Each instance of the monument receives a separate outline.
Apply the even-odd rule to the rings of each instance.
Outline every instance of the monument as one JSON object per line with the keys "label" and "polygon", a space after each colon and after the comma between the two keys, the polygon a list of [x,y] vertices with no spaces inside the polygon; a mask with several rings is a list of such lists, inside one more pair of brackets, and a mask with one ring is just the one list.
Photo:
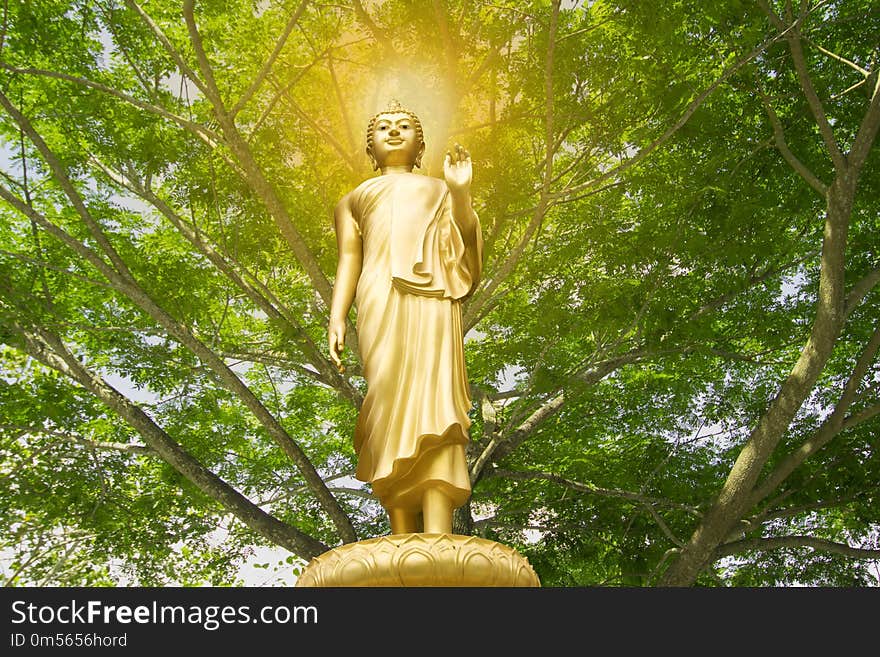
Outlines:
{"label": "monument", "polygon": [[467,501],[471,492],[465,449],[468,439],[470,399],[464,356],[461,304],[475,289],[481,276],[483,259],[480,223],[471,203],[472,160],[460,144],[444,156],[444,180],[414,173],[426,149],[421,124],[416,115],[395,102],[368,122],[366,151],[379,175],[365,181],[338,201],[334,214],[338,259],[328,330],[330,356],[341,372],[347,317],[353,303],[357,304],[357,333],[367,391],[353,436],[357,457],[356,478],[369,483],[389,516],[392,535],[342,546],[314,558],[299,578],[296,586],[540,586],[528,562],[511,548],[482,538],[452,534],[453,511]]}

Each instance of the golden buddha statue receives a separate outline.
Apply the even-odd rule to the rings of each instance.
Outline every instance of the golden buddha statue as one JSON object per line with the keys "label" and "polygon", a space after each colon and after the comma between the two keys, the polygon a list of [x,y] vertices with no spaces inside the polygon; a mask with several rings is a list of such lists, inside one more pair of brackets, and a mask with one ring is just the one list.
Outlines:
{"label": "golden buddha statue", "polygon": [[395,103],[368,122],[366,151],[380,175],[365,181],[340,200],[334,212],[338,259],[328,331],[330,356],[341,372],[347,314],[356,301],[359,345],[368,390],[358,417],[354,440],[358,460],[356,477],[372,484],[373,491],[389,514],[392,534],[451,533],[453,510],[466,502],[471,492],[465,453],[468,438],[470,399],[464,360],[461,302],[476,288],[482,270],[482,240],[480,226],[471,201],[472,162],[467,151],[458,144],[444,156],[444,180],[412,172],[420,163],[425,147],[421,124],[414,114]]}

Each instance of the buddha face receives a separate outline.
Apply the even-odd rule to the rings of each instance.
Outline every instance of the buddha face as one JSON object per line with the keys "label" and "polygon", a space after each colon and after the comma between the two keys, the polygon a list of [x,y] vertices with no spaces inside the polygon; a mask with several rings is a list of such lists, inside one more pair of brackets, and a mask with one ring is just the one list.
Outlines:
{"label": "buddha face", "polygon": [[415,123],[408,113],[403,112],[381,113],[375,120],[372,130],[372,144],[368,151],[378,167],[383,169],[389,167],[404,167],[411,168],[418,165],[425,147]]}

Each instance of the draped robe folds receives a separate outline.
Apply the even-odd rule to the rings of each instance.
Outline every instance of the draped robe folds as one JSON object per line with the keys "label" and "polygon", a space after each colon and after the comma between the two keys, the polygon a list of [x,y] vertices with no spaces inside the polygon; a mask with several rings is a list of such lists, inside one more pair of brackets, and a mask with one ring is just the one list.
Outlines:
{"label": "draped robe folds", "polygon": [[359,347],[368,388],[356,425],[354,443],[358,458],[356,478],[371,483],[375,494],[386,508],[419,509],[425,488],[438,487],[449,496],[456,507],[465,503],[471,492],[465,455],[471,403],[465,367],[460,302],[472,292],[481,275],[482,243],[478,221],[475,216],[475,235],[466,241],[452,215],[452,206],[446,182],[439,179],[410,173],[382,175],[362,183],[350,196],[351,215],[362,238],[363,260],[356,293]]}

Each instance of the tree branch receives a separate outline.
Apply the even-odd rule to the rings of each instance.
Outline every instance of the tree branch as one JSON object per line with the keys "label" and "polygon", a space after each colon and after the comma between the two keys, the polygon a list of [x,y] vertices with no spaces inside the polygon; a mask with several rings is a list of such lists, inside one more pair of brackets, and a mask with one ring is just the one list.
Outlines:
{"label": "tree branch", "polygon": [[227,255],[221,253],[205,240],[202,233],[194,229],[161,198],[134,178],[125,176],[93,157],[93,161],[98,165],[111,180],[131,191],[155,207],[198,251],[204,255],[260,308],[268,317],[283,321],[294,337],[296,343],[306,358],[333,387],[356,405],[360,404],[361,396],[330,362],[317,347],[289,310],[276,305],[256,288],[241,277]]}
{"label": "tree branch", "polygon": [[815,251],[811,251],[803,256],[794,260],[778,265],[774,263],[762,272],[758,274],[751,274],[745,283],[745,286],[731,292],[723,294],[716,298],[706,303],[699,308],[688,317],[689,322],[723,305],[736,296],[794,267],[814,258],[818,253]]}
{"label": "tree branch", "polygon": [[774,135],[774,139],[778,150],[783,157],[798,174],[824,199],[827,193],[827,186],[794,155],[786,142],[782,125],[777,115],[771,105],[765,94],[760,93],[761,100],[770,119]]}
{"label": "tree branch", "polygon": [[[544,422],[562,409],[565,401],[564,391],[560,391],[545,402],[524,421],[508,434],[502,431],[491,439],[471,467],[470,476],[472,483],[477,481],[488,463],[497,462],[519,446]],[[636,349],[621,356],[609,359],[574,374],[570,378],[587,385],[596,383],[615,370],[626,364],[634,362],[645,355],[643,350]]]}
{"label": "tree branch", "polygon": [[352,131],[352,123],[350,118],[348,105],[345,101],[339,82],[333,62],[332,51],[327,51],[327,65],[333,85],[334,93],[338,103],[348,143],[349,148],[352,152],[357,150],[357,146],[355,137]]}
{"label": "tree branch", "polygon": [[224,359],[228,359],[240,362],[259,363],[263,365],[293,370],[304,376],[308,377],[317,383],[328,388],[333,388],[334,386],[322,376],[320,372],[308,368],[301,364],[291,360],[285,355],[270,354],[265,352],[256,352],[239,349],[234,351],[224,351],[220,354]]}
{"label": "tree branch", "polygon": [[217,87],[192,14],[193,0],[185,0],[184,13],[190,35],[201,67],[208,80],[207,84],[199,80],[197,75],[189,68],[159,28],[133,0],[125,0],[129,7],[135,10],[156,35],[181,68],[199,87],[212,106],[228,146],[237,159],[240,169],[234,167],[263,203],[326,306],[330,306],[332,291],[329,283],[315,257],[294,225],[282,201],[258,164],[246,140],[242,137],[225,107]]}
{"label": "tree branch", "polygon": [[278,90],[275,93],[257,120],[250,129],[248,137],[248,143],[250,143],[268,117],[273,111],[275,106],[285,93],[295,86],[309,70],[313,67],[326,55],[330,52],[330,48],[327,48],[310,62],[306,65],[302,66],[295,77]]}
{"label": "tree branch", "polygon": [[[101,249],[108,257],[119,275],[128,278],[133,278],[127,266],[106,237],[100,226],[89,211],[67,175],[64,167],[42,138],[33,127],[30,122],[11,102],[4,93],[0,90],[0,103],[12,117],[20,128],[37,148],[50,168],[54,177]],[[34,211],[25,204],[20,204],[27,208],[23,213],[34,221]]]}
{"label": "tree branch", "polygon": [[486,303],[490,301],[493,294],[498,287],[518,265],[527,245],[541,225],[550,207],[550,189],[553,176],[554,142],[554,100],[553,85],[554,53],[560,6],[560,0],[554,0],[550,20],[547,51],[544,69],[545,102],[544,125],[544,138],[545,142],[544,167],[540,196],[533,216],[516,246],[508,255],[501,267],[468,304],[463,321],[465,327],[474,326],[474,319]]}
{"label": "tree branch", "polygon": [[8,0],[4,0],[3,11],[2,26],[0,26],[0,60],[3,56],[2,52],[5,46],[5,42],[8,28]]}
{"label": "tree branch", "polygon": [[840,62],[848,66],[862,75],[867,77],[871,72],[859,66],[853,62],[843,57],[820,46],[807,37],[803,37],[803,40],[827,56]]}
{"label": "tree branch", "polygon": [[[215,375],[224,385],[239,397],[298,468],[321,504],[333,521],[344,541],[349,542],[357,540],[351,521],[327,488],[311,461],[278,421],[221,358],[194,336],[190,329],[175,319],[157,304],[138,284],[125,267],[122,272],[110,266],[93,250],[81,243],[9,192],[0,185],[0,195],[26,216],[32,219],[71,248],[98,269],[111,284],[164,328],[169,335],[192,351]],[[75,194],[77,209],[85,206],[67,179],[66,184]],[[98,229],[98,240],[107,241]],[[0,102],[4,97],[0,93]]]}
{"label": "tree branch", "polygon": [[774,504],[769,504],[766,509],[744,521],[730,536],[728,540],[732,541],[758,529],[760,525],[772,520],[795,517],[804,513],[824,509],[839,507],[849,503],[858,497],[862,493],[858,493],[841,498],[793,507],[783,508],[773,512]]}
{"label": "tree branch", "polygon": [[308,4],[309,0],[302,0],[293,14],[288,21],[282,34],[279,38],[273,51],[260,70],[250,85],[230,111],[230,116],[233,118],[239,113],[259,88],[269,73],[275,61],[280,54],[299,19]]}
{"label": "tree branch", "polygon": [[34,435],[47,435],[57,437],[72,443],[82,445],[91,448],[123,452],[138,455],[157,456],[155,450],[146,445],[131,444],[91,440],[66,431],[54,430],[38,427],[10,424],[0,424],[0,429],[14,430]]}
{"label": "tree branch", "polygon": [[143,89],[154,101],[157,100],[157,83],[151,84],[131,57],[127,49],[122,42],[122,38],[115,28],[113,19],[114,7],[109,9],[105,6],[99,4],[98,9],[104,17],[104,22],[112,36],[114,45],[117,46],[125,61],[134,72]]}
{"label": "tree branch", "polygon": [[871,271],[853,285],[846,298],[845,305],[845,315],[848,317],[870,291],[880,283],[880,266]]}
{"label": "tree branch", "polygon": [[[435,22],[438,27],[445,57],[446,76],[448,80],[455,80],[457,77],[456,73],[457,69],[457,61],[456,54],[457,50],[453,41],[446,13],[443,7],[446,3],[439,0],[432,0],[433,9]],[[467,88],[467,81],[463,87]]]}
{"label": "tree branch", "polygon": [[483,129],[502,125],[513,122],[519,121],[531,117],[530,113],[519,113],[517,114],[512,114],[499,118],[459,128],[452,130],[448,133],[450,137],[453,136],[477,131]]}
{"label": "tree branch", "polygon": [[785,31],[767,39],[756,47],[750,52],[726,68],[718,78],[690,102],[680,117],[659,137],[630,158],[593,179],[567,189],[553,196],[553,200],[566,197],[596,186],[608,179],[619,175],[644,160],[648,155],[667,142],[680,128],[684,126],[695,112],[712,93],[736,72],[761,54],[772,45],[784,37],[794,26],[793,24]]}
{"label": "tree branch", "polygon": [[486,470],[485,477],[490,478],[500,477],[518,480],[546,480],[580,492],[599,496],[623,499],[648,507],[658,506],[681,510],[698,517],[701,515],[697,508],[662,498],[658,498],[623,490],[599,487],[594,484],[574,481],[553,473],[528,471],[517,471],[498,468],[491,468]]}
{"label": "tree branch", "polygon": [[849,164],[857,171],[861,169],[873,145],[880,127],[880,67],[872,73],[873,81],[870,104],[863,118],[849,153]]}
{"label": "tree branch", "polygon": [[880,549],[857,548],[844,544],[807,536],[787,536],[783,537],[772,537],[740,540],[720,546],[715,552],[713,560],[750,551],[763,551],[781,549],[794,549],[808,547],[818,551],[831,552],[855,559],[880,559]]}
{"label": "tree branch", "polygon": [[193,0],[184,0],[184,13],[193,44],[196,50],[202,72],[208,80],[206,95],[213,107],[216,116],[230,148],[240,164],[246,181],[261,199],[299,262],[327,307],[329,308],[332,295],[331,287],[319,264],[300,233],[293,223],[283,202],[259,165],[247,141],[243,138],[223,103],[217,87],[192,14]]}
{"label": "tree branch", "polygon": [[[28,264],[43,268],[49,271],[53,271],[97,287],[108,289],[113,289],[113,286],[104,281],[88,277],[60,266],[56,266],[41,260],[27,256],[21,253],[10,252],[0,248],[0,255],[12,258]],[[0,192],[1,197],[3,192]]]}
{"label": "tree branch", "polygon": [[845,421],[843,427],[845,429],[849,429],[872,419],[880,413],[880,403],[876,403],[849,416]]}
{"label": "tree branch", "polygon": [[247,526],[258,534],[304,558],[310,559],[327,550],[327,546],[297,529],[284,523],[262,510],[212,472],[204,467],[178,444],[145,413],[102,379],[88,370],[67,349],[58,337],[38,327],[28,331],[17,321],[12,323],[13,328],[23,339],[29,354],[47,366],[69,377],[91,392],[133,427],[143,438],[147,445],[208,497],[219,502]]}
{"label": "tree branch", "polygon": [[205,52],[200,34],[197,28],[193,14],[194,0],[184,0],[182,10],[189,34],[196,56],[199,68],[205,82],[203,91],[217,112],[231,119],[232,115],[227,111],[215,79],[212,68]]}
{"label": "tree branch", "polygon": [[125,0],[125,4],[140,17],[145,24],[153,33],[179,68],[182,74],[189,78],[206,97],[208,96],[208,89],[205,84],[198,76],[195,72],[186,62],[178,51],[166,36],[161,29],[143,9],[133,0]]}
{"label": "tree branch", "polygon": [[854,399],[857,391],[880,347],[880,327],[878,325],[857,361],[834,409],[817,431],[796,450],[784,458],[754,491],[747,506],[754,506],[773,491],[796,469],[805,461],[839,434],[844,426],[846,414]]}
{"label": "tree branch", "polygon": [[384,31],[379,29],[366,10],[360,0],[353,0],[352,4],[359,21],[366,27],[373,37],[380,45],[384,51],[384,53],[390,60],[397,56],[392,42],[386,35]]}
{"label": "tree branch", "polygon": [[831,125],[827,118],[823,105],[817,94],[808,70],[800,39],[799,26],[806,17],[806,13],[802,12],[796,21],[788,25],[770,8],[765,0],[756,0],[759,5],[780,33],[786,33],[792,60],[799,80],[800,85],[835,169],[837,173],[843,173],[847,168],[847,162],[838,145]]}
{"label": "tree branch", "polygon": [[[470,476],[472,482],[476,481],[481,475],[485,467],[491,460],[496,461],[517,447],[542,423],[561,409],[564,403],[564,393],[560,393],[544,404],[531,415],[509,436],[499,434],[492,438],[472,466]],[[502,455],[501,450],[502,444],[505,448]]]}
{"label": "tree branch", "polygon": [[684,542],[675,535],[656,510],[652,504],[645,503],[645,504],[640,505],[648,511],[660,528],[662,533],[675,545],[680,548],[684,546]]}
{"label": "tree branch", "polygon": [[826,197],[826,214],[819,274],[819,287],[814,319],[808,340],[802,349],[797,361],[767,409],[758,421],[738,456],[715,502],[693,534],[689,542],[662,576],[660,585],[691,585],[699,574],[708,564],[714,552],[748,508],[748,503],[764,466],[813,388],[828,360],[844,324],[845,295],[844,282],[847,235],[854,200],[857,178],[845,172],[837,176]]}
{"label": "tree branch", "polygon": [[351,171],[356,173],[358,166],[351,153],[347,151],[341,143],[335,138],[331,132],[323,128],[319,123],[309,116],[291,96],[286,92],[281,93],[292,110],[311,127],[324,140],[329,143],[348,166]]}
{"label": "tree branch", "polygon": [[225,143],[223,137],[209,128],[179,116],[159,106],[147,103],[125,93],[89,79],[47,70],[32,68],[19,68],[0,62],[0,67],[15,73],[27,75],[36,75],[59,79],[100,91],[134,106],[167,119],[182,127],[199,139],[213,150],[219,150],[221,145]]}

